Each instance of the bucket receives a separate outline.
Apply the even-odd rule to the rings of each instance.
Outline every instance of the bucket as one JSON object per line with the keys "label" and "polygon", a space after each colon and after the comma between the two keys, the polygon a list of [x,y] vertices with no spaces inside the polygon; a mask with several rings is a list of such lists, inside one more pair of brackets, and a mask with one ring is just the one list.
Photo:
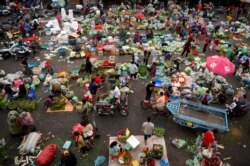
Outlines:
{"label": "bucket", "polygon": [[155,87],[162,87],[162,81],[160,80],[155,80]]}
{"label": "bucket", "polygon": [[34,68],[36,66],[36,62],[32,61],[29,61],[28,64],[29,69],[30,68]]}
{"label": "bucket", "polygon": [[67,54],[67,49],[65,48],[62,48],[58,49],[58,52],[59,56],[66,56]]}
{"label": "bucket", "polygon": [[69,39],[68,41],[69,45],[76,45],[76,39]]}
{"label": "bucket", "polygon": [[85,54],[86,58],[91,56],[91,52],[89,51],[85,51]]}

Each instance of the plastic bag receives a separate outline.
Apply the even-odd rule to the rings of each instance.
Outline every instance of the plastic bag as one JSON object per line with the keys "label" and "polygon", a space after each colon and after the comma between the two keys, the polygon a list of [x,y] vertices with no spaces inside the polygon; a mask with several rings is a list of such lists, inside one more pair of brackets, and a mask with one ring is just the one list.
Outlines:
{"label": "plastic bag", "polygon": [[25,154],[32,153],[34,153],[35,148],[37,143],[41,137],[41,134],[40,134],[36,132],[33,132],[29,134],[27,139],[23,147],[24,148],[20,150],[23,150]]}
{"label": "plastic bag", "polygon": [[173,139],[172,142],[172,144],[176,146],[178,149],[184,147],[186,145],[186,141],[181,139]]}
{"label": "plastic bag", "polygon": [[105,162],[106,162],[106,158],[103,156],[98,156],[94,162],[95,164],[95,166],[104,166]]}
{"label": "plastic bag", "polygon": [[160,162],[160,166],[170,166],[169,161],[165,159],[161,159]]}
{"label": "plastic bag", "polygon": [[52,160],[54,157],[56,153],[56,146],[57,148],[56,144],[50,144],[46,146],[38,156],[36,160],[37,166],[45,166],[49,165],[49,164]]}

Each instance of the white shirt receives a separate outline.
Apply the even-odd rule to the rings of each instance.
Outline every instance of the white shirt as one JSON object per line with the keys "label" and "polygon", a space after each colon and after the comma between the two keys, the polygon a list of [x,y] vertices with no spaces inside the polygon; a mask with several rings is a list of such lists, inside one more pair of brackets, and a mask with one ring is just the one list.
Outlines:
{"label": "white shirt", "polygon": [[[134,61],[136,64],[139,63],[139,58],[136,54],[134,57]],[[137,54],[138,54],[138,53],[137,52]]]}
{"label": "white shirt", "polygon": [[121,94],[121,93],[118,87],[117,88],[117,85],[113,91],[115,98],[119,99]]}
{"label": "white shirt", "polygon": [[130,75],[131,74],[135,74],[136,73],[138,69],[136,65],[136,64],[129,63],[131,64],[128,65]]}
{"label": "white shirt", "polygon": [[154,124],[151,122],[144,122],[142,126],[143,131],[145,135],[152,135],[154,130]]}
{"label": "white shirt", "polygon": [[153,57],[157,57],[158,55],[157,51],[154,49],[152,49],[151,52],[151,54]]}

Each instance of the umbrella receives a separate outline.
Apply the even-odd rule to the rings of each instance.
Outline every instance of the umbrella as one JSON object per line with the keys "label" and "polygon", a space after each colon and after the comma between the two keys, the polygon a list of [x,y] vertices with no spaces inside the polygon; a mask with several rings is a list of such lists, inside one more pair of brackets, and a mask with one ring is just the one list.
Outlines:
{"label": "umbrella", "polygon": [[206,67],[215,74],[216,74],[224,76],[231,75],[234,73],[235,67],[235,66],[228,58],[220,56],[214,55],[216,56],[211,56],[207,58],[206,63]]}
{"label": "umbrella", "polygon": [[144,14],[140,12],[136,14],[135,17],[139,19],[144,20],[145,18]]}

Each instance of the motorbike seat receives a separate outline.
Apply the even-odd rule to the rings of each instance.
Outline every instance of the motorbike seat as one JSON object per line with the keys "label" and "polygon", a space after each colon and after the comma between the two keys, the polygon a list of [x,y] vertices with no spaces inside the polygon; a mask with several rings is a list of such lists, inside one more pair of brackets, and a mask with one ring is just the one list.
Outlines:
{"label": "motorbike seat", "polygon": [[105,101],[98,101],[96,104],[96,106],[111,106],[111,104]]}

